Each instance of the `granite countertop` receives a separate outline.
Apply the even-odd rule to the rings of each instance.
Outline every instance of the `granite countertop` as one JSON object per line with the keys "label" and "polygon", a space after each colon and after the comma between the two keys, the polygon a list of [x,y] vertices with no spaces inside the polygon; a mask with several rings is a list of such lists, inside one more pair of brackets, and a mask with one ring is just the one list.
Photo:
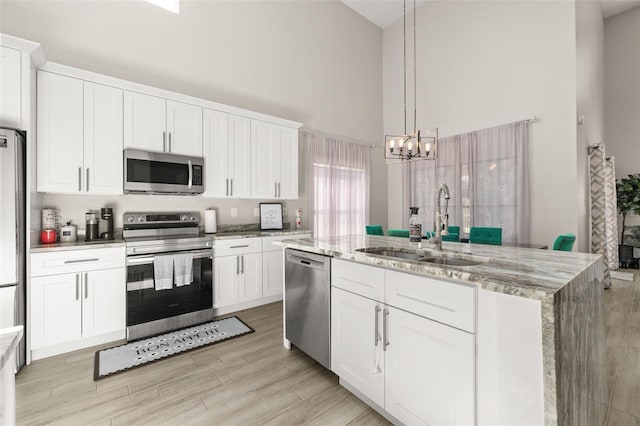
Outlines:
{"label": "granite countertop", "polygon": [[69,242],[60,242],[47,244],[37,243],[33,245],[30,250],[31,253],[49,252],[60,251],[80,250],[102,248],[122,247],[126,244],[123,239],[105,240],[99,240],[87,242],[83,239],[78,239],[77,241]]}
{"label": "granite countertop", "polygon": [[[314,239],[309,238],[276,242],[276,244],[295,249],[396,270],[461,281],[477,285],[487,290],[534,299],[552,304],[554,295],[574,278],[600,259],[602,255],[545,250],[450,242],[443,242],[443,254],[448,257],[481,260],[480,264],[472,266],[441,266],[423,262],[378,256],[356,251],[360,248],[389,247],[416,250],[406,238],[364,235],[332,238]],[[423,242],[421,250],[430,251],[431,244]]]}
{"label": "granite countertop", "polygon": [[296,235],[303,234],[310,234],[311,230],[293,229],[289,230],[279,230],[265,231],[255,230],[253,231],[221,232],[214,234],[206,234],[214,240],[232,239],[241,238],[271,237],[276,236]]}
{"label": "granite countertop", "polygon": [[0,371],[4,368],[8,360],[13,352],[16,348],[19,342],[23,335],[23,325],[15,327],[0,329]]}

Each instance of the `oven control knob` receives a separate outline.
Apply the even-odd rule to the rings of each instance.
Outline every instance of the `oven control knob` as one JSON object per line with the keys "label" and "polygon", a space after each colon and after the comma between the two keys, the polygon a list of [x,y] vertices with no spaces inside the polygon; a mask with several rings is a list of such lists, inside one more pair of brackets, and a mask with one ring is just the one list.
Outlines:
{"label": "oven control knob", "polygon": [[144,217],[142,216],[138,216],[137,219],[138,222],[140,223],[144,221]]}
{"label": "oven control knob", "polygon": [[131,223],[134,222],[134,218],[133,216],[129,216],[127,220],[129,222],[127,223]]}
{"label": "oven control knob", "polygon": [[192,214],[191,216],[190,214],[189,219],[191,222],[195,221],[195,218]]}
{"label": "oven control knob", "polygon": [[180,220],[182,221],[186,221],[187,219],[187,215],[183,214],[182,216],[181,214]]}

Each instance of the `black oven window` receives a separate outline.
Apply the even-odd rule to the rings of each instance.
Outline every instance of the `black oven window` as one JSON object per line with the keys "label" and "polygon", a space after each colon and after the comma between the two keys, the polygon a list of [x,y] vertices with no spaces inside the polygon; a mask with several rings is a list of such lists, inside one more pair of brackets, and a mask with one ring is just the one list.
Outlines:
{"label": "black oven window", "polygon": [[172,163],[128,158],[127,161],[127,181],[132,182],[167,184],[188,185],[189,169],[187,164]]}
{"label": "black oven window", "polygon": [[156,291],[153,285],[153,263],[137,265],[131,265],[127,267],[127,325],[129,326],[201,310],[213,308],[212,282],[212,260],[206,257],[193,259],[193,282],[189,285]]}

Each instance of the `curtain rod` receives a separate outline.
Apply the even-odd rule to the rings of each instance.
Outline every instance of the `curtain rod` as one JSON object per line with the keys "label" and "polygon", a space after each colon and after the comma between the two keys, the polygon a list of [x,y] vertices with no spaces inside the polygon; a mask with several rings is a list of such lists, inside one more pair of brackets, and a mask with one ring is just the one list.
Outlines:
{"label": "curtain rod", "polygon": [[371,149],[381,149],[384,147],[377,145],[371,143],[355,139],[325,132],[315,130],[311,129],[307,129],[302,132],[306,136],[312,135],[321,136],[332,138],[346,140],[344,141],[357,143],[361,145],[367,145]]}

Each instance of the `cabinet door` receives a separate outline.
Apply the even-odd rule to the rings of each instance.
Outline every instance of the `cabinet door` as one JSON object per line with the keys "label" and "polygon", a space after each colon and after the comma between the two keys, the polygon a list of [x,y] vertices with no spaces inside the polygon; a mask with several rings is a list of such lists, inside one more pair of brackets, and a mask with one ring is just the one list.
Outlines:
{"label": "cabinet door", "polygon": [[229,151],[230,177],[231,181],[230,194],[233,198],[251,198],[251,129],[250,120],[247,118],[233,115],[229,115],[229,136],[228,140],[229,146]]}
{"label": "cabinet door", "polygon": [[203,111],[201,107],[174,101],[167,101],[167,127],[168,137],[167,152],[184,155],[199,156],[203,156],[203,129],[202,125],[203,115]]}
{"label": "cabinet door", "polygon": [[203,150],[205,162],[205,192],[203,196],[208,197],[221,198],[229,196],[229,175],[228,113],[213,110],[203,109]]}
{"label": "cabinet door", "polygon": [[282,127],[280,129],[280,150],[281,166],[278,193],[278,198],[287,199],[298,199],[298,133],[297,129]]}
{"label": "cabinet door", "polygon": [[277,197],[277,182],[279,178],[280,158],[280,148],[278,127],[274,125],[256,120],[252,120],[251,135],[251,194],[252,198],[272,199]]}
{"label": "cabinet door", "polygon": [[88,82],[84,82],[84,149],[85,191],[91,194],[117,195],[123,193],[123,94],[121,89],[111,87]]}
{"label": "cabinet door", "polygon": [[81,301],[80,274],[63,274],[31,278],[31,348],[36,349],[82,338],[81,337]]}
{"label": "cabinet door", "polygon": [[78,79],[45,72],[38,70],[37,93],[37,191],[44,192],[79,193],[84,188],[83,159],[83,81]]}
{"label": "cabinet door", "polygon": [[167,147],[166,132],[166,103],[165,99],[129,91],[124,91],[124,148],[130,148],[162,152],[166,151]]}
{"label": "cabinet door", "polygon": [[21,121],[21,52],[18,50],[0,46],[0,125],[6,127],[23,128]]}
{"label": "cabinet door", "polygon": [[250,254],[245,254],[240,256],[241,269],[239,286],[239,302],[243,302],[261,298],[263,293],[262,284],[262,253],[252,253]]}
{"label": "cabinet door", "polygon": [[385,386],[385,371],[384,354],[380,337],[382,330],[382,304],[340,289],[332,287],[331,292],[331,360],[332,370],[339,376],[378,405],[384,408]]}
{"label": "cabinet door", "polygon": [[263,252],[262,256],[263,262],[262,266],[263,276],[263,297],[282,295],[283,291],[283,284],[284,280],[283,273],[283,254],[282,250],[275,251]]}
{"label": "cabinet door", "polygon": [[474,335],[392,307],[388,307],[387,326],[389,344],[385,353],[386,378],[385,393],[385,410],[404,424],[419,425],[474,425]]}
{"label": "cabinet door", "polygon": [[120,331],[125,337],[126,321],[126,277],[125,268],[92,271],[84,273],[82,295],[82,338]]}
{"label": "cabinet door", "polygon": [[218,308],[238,303],[238,288],[240,265],[240,256],[225,256],[214,258],[214,308]]}

